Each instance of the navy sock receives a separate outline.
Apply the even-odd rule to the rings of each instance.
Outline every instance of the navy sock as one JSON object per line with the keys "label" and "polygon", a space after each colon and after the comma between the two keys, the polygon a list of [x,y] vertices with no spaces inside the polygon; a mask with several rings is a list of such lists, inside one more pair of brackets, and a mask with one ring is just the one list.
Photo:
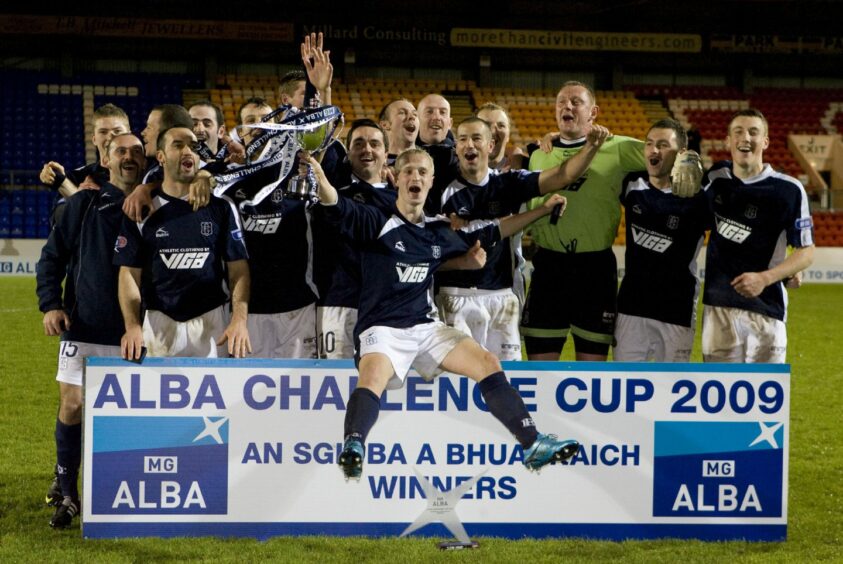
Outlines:
{"label": "navy sock", "polygon": [[69,425],[64,424],[57,417],[55,432],[58,476],[62,494],[76,499],[79,497],[77,484],[79,469],[81,462],[81,424]]}
{"label": "navy sock", "polygon": [[345,439],[354,438],[364,443],[369,432],[377,420],[380,408],[380,399],[375,393],[368,389],[359,387],[353,391],[348,402],[344,425]]}
{"label": "navy sock", "polygon": [[518,392],[511,385],[503,372],[495,372],[484,379],[477,384],[490,411],[516,438],[523,448],[527,448],[533,444],[538,434],[535,424]]}

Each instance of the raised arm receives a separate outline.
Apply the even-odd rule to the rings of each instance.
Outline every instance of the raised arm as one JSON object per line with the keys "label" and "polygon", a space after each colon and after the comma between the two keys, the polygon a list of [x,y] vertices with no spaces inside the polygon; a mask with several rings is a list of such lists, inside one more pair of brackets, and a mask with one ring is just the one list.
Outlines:
{"label": "raised arm", "polygon": [[593,123],[586,139],[585,144],[579,152],[556,167],[542,171],[539,177],[539,188],[542,195],[559,190],[572,183],[582,176],[589,168],[594,157],[602,145],[610,136],[608,128]]}
{"label": "raised arm", "polygon": [[500,219],[500,228],[501,238],[508,237],[522,230],[527,226],[542,217],[550,214],[556,205],[561,205],[560,213],[564,211],[567,202],[565,197],[558,194],[554,194],[544,202],[542,206],[528,211],[513,215]]}
{"label": "raised arm", "polygon": [[333,73],[333,67],[330,61],[330,51],[323,51],[323,35],[320,31],[318,34],[312,33],[306,36],[301,46],[301,53],[302,59],[309,81],[319,92],[321,104],[326,105],[331,105],[331,85]]}
{"label": "raised arm", "polygon": [[319,162],[309,153],[305,152],[300,152],[300,158],[302,162],[311,166],[316,177],[318,185],[318,196],[321,204],[331,206],[337,203],[338,199],[338,195],[337,191],[328,180]]}

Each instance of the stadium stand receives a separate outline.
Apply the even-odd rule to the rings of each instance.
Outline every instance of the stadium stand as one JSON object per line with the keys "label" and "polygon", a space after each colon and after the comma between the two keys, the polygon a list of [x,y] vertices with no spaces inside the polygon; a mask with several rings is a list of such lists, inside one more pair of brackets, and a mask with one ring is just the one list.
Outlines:
{"label": "stadium stand", "polygon": [[[0,159],[4,164],[0,180],[0,237],[47,237],[53,193],[40,186],[37,172],[48,157],[75,167],[94,159],[94,149],[87,140],[92,136],[91,115],[95,107],[110,101],[126,109],[135,132],[142,130],[150,107],[160,103],[188,104],[206,97],[223,108],[227,126],[236,124],[236,111],[247,98],[259,96],[275,105],[279,76],[262,74],[217,74],[212,88],[206,90],[200,77],[134,73],[81,73],[70,80],[52,72],[5,71],[0,74],[0,90],[9,110],[0,117]],[[771,122],[771,145],[766,154],[774,167],[808,183],[807,176],[786,144],[788,133],[834,134],[843,127],[843,90],[764,88],[747,97],[737,88],[717,86],[662,86],[636,85],[624,90],[597,90],[596,95],[602,112],[598,121],[616,134],[644,138],[649,124],[660,118],[673,116],[687,128],[695,127],[702,136],[701,150],[706,166],[729,156],[723,141],[729,117],[735,110],[752,106],[761,109]],[[555,95],[547,90],[481,87],[471,80],[442,80],[365,78],[347,82],[335,78],[332,88],[333,103],[342,107],[347,122],[364,117],[376,117],[386,102],[403,97],[416,104],[421,97],[432,92],[441,93],[451,101],[454,123],[471,114],[478,105],[491,100],[506,108],[512,120],[511,142],[523,147],[556,129],[554,114]],[[843,213],[816,212],[817,244],[843,246]],[[623,218],[614,244],[625,245]],[[800,104],[791,102],[798,95]]]}
{"label": "stadium stand", "polygon": [[150,107],[160,103],[182,103],[182,89],[201,85],[199,78],[170,75],[130,73],[82,73],[69,79],[54,73],[19,71],[5,71],[0,74],[0,91],[5,110],[0,119],[0,161],[3,165],[0,181],[0,237],[23,238],[45,238],[49,233],[49,219],[55,194],[39,184],[38,174],[44,162],[54,160],[68,167],[76,167],[95,160],[95,150],[89,141],[93,133],[92,117],[94,109],[108,102],[114,103],[127,111],[134,131],[138,133],[143,129]]}

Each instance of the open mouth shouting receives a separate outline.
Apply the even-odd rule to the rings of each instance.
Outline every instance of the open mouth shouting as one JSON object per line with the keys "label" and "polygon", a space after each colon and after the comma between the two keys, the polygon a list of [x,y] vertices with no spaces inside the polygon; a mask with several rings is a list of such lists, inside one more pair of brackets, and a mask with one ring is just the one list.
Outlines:
{"label": "open mouth shouting", "polygon": [[181,159],[180,164],[181,171],[186,174],[190,174],[194,172],[196,164],[192,156],[186,156]]}

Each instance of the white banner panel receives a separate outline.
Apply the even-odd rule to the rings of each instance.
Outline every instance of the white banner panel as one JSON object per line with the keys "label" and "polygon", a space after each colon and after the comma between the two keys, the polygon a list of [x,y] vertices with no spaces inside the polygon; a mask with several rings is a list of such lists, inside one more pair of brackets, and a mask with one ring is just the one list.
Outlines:
{"label": "white banner panel", "polygon": [[[514,538],[575,536],[612,539],[666,537],[716,539],[782,540],[786,539],[789,414],[789,365],[737,365],[531,362],[505,363],[508,376],[520,392],[541,431],[579,440],[582,448],[568,464],[548,466],[537,475],[522,466],[523,452],[504,427],[487,412],[477,385],[465,378],[445,375],[428,384],[412,374],[405,387],[384,395],[380,417],[369,437],[362,480],[346,482],[335,462],[341,448],[345,407],[358,375],[349,361],[190,359],[148,359],[140,366],[115,359],[90,358],[86,368],[85,391],[83,535],[89,537],[222,535],[259,537],[311,534],[396,536],[421,517],[423,523],[444,518],[434,505],[447,503],[469,534]],[[472,478],[477,480],[461,500],[448,499],[448,492]],[[413,534],[452,536],[441,524],[430,524]],[[431,487],[445,493],[424,499]]]}

